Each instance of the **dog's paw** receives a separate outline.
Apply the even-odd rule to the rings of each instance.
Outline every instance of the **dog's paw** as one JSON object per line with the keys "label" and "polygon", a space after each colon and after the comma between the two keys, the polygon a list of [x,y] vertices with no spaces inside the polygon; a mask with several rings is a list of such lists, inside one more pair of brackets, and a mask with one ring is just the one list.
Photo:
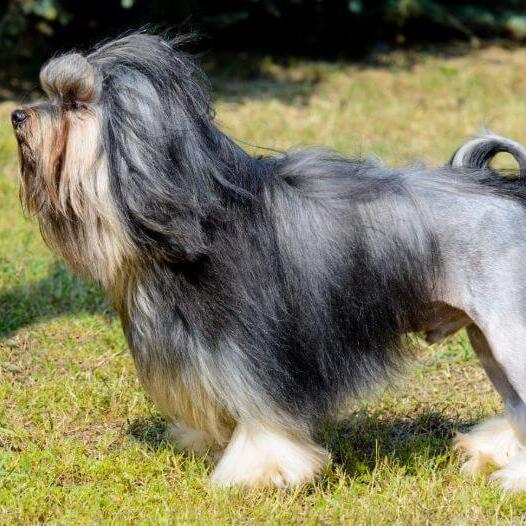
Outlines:
{"label": "dog's paw", "polygon": [[272,486],[279,488],[290,488],[314,480],[328,462],[329,458],[328,453],[321,447],[308,440],[294,439],[285,435],[259,428],[248,428],[244,426],[238,426],[233,434],[231,442],[227,447],[211,478],[212,484],[220,486],[232,486],[236,485],[250,487]]}
{"label": "dog's paw", "polygon": [[239,486],[252,487],[275,487],[281,489],[294,486],[307,481],[310,477],[303,477],[299,479],[296,477],[292,477],[278,465],[271,466],[269,465],[250,472],[241,473],[236,470],[229,470],[222,469],[214,471],[211,480],[212,484],[221,487]]}
{"label": "dog's paw", "polygon": [[465,475],[475,476],[487,472],[493,461],[493,456],[486,450],[479,448],[479,444],[468,434],[458,433],[457,434],[454,440],[454,449],[460,452],[463,458],[468,459],[461,465],[461,473]]}
{"label": "dog's paw", "polygon": [[184,422],[180,421],[172,424],[169,424],[164,434],[164,439],[174,444],[179,449],[186,452],[191,452],[200,455],[204,455],[214,444],[213,437],[207,432],[195,429],[187,425]]}
{"label": "dog's paw", "polygon": [[469,433],[458,433],[454,442],[454,448],[459,451],[467,460],[461,468],[462,473],[474,475],[486,472],[491,465],[502,468],[522,449],[512,427],[506,417],[500,416],[491,418],[477,425]]}
{"label": "dog's paw", "polygon": [[512,458],[508,464],[503,468],[496,471],[490,475],[489,479],[500,486],[505,491],[512,493],[526,492],[526,453],[521,453]]}

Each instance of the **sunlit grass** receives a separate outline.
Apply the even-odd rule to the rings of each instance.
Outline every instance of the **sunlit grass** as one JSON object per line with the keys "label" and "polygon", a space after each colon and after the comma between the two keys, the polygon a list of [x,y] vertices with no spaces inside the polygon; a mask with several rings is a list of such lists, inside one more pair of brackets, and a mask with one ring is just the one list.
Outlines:
{"label": "sunlit grass", "polygon": [[[430,349],[423,344],[416,362],[397,386],[353,407],[354,413],[343,423],[325,430],[323,436],[333,454],[333,464],[317,484],[290,492],[218,490],[207,485],[208,464],[202,459],[184,456],[160,439],[164,423],[138,383],[119,324],[99,289],[73,278],[42,243],[37,226],[23,217],[18,203],[16,179],[16,149],[7,118],[15,103],[0,104],[0,464],[0,523],[115,524],[133,523],[274,524],[486,524],[519,522],[526,511],[526,496],[505,496],[483,478],[467,479],[459,474],[460,461],[449,447],[453,432],[501,409],[500,403],[473,356],[464,333]],[[262,78],[255,80],[215,80],[219,124],[239,141],[279,149],[322,144],[353,154],[378,155],[389,164],[408,164],[420,160],[433,164],[443,164],[461,142],[485,126],[525,142],[526,50],[507,51],[493,48],[464,56],[447,58],[423,54],[382,56],[383,67],[296,61],[284,68],[269,60],[261,62]]]}

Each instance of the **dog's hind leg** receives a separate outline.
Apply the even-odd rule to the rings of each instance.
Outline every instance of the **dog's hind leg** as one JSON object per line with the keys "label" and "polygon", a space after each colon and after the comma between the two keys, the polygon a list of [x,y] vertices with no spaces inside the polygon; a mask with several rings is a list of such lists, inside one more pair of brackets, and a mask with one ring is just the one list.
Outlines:
{"label": "dog's hind leg", "polygon": [[493,464],[500,469],[493,473],[491,478],[496,481],[505,489],[511,491],[526,491],[526,352],[523,348],[526,344],[526,329],[521,321],[516,319],[510,308],[507,319],[494,319],[485,327],[484,334],[475,327],[470,328],[470,337],[492,382],[503,398],[506,412],[505,417],[493,418],[477,426],[468,435],[461,435],[457,440],[457,447],[467,453],[470,458],[464,470],[474,472],[482,470],[489,464]]}
{"label": "dog's hind leg", "polygon": [[[462,469],[463,473],[476,474],[484,472],[491,466],[504,467],[521,449],[521,445],[508,415],[491,417],[479,424],[467,433],[458,433],[455,440],[455,448],[461,451],[467,457],[467,461],[463,464]],[[467,329],[471,344],[488,376],[508,407],[522,404],[520,398],[508,380],[505,373],[494,357],[490,347],[483,333],[475,324],[471,324]]]}

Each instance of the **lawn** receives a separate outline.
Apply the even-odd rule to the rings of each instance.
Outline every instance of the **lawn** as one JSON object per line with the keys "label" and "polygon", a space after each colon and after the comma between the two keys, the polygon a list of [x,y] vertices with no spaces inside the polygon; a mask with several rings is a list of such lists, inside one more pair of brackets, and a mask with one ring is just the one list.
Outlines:
{"label": "lawn", "polygon": [[[464,332],[432,347],[419,343],[414,363],[394,387],[380,390],[365,403],[354,402],[345,421],[323,432],[334,461],[318,483],[289,492],[222,490],[208,486],[210,467],[204,459],[184,455],[160,439],[165,424],[139,384],[116,316],[98,288],[73,278],[43,244],[37,226],[20,212],[17,193],[15,145],[8,118],[16,102],[6,99],[0,105],[0,523],[109,524],[395,524],[517,524],[526,514],[526,495],[506,496],[483,477],[472,479],[459,475],[461,461],[450,447],[454,432],[502,409],[501,404],[474,357]],[[477,51],[450,50],[432,53],[392,53],[361,64],[292,61],[285,66],[267,59],[214,76],[218,124],[256,154],[266,153],[250,145],[281,149],[322,144],[353,154],[376,155],[389,164],[444,163],[460,143],[485,125],[526,143],[526,50],[492,47]]]}

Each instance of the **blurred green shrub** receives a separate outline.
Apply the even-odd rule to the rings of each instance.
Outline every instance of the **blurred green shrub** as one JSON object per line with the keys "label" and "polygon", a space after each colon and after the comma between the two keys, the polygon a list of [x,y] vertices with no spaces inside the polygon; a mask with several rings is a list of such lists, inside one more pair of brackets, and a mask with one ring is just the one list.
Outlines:
{"label": "blurred green shrub", "polygon": [[54,0],[11,0],[6,2],[5,11],[0,14],[0,43],[6,44],[15,42],[19,36],[31,30],[35,30],[45,35],[52,35],[57,25],[64,25],[72,22],[72,17],[69,12],[64,9],[58,1]]}
{"label": "blurred green shrub", "polygon": [[462,2],[442,0],[158,0],[4,0],[0,4],[0,46],[16,46],[22,37],[30,42],[44,39],[70,40],[89,39],[146,23],[152,23],[196,29],[214,38],[214,44],[232,48],[314,52],[328,50],[358,50],[376,43],[434,40],[502,36],[519,40],[526,39],[526,0],[473,0]]}

